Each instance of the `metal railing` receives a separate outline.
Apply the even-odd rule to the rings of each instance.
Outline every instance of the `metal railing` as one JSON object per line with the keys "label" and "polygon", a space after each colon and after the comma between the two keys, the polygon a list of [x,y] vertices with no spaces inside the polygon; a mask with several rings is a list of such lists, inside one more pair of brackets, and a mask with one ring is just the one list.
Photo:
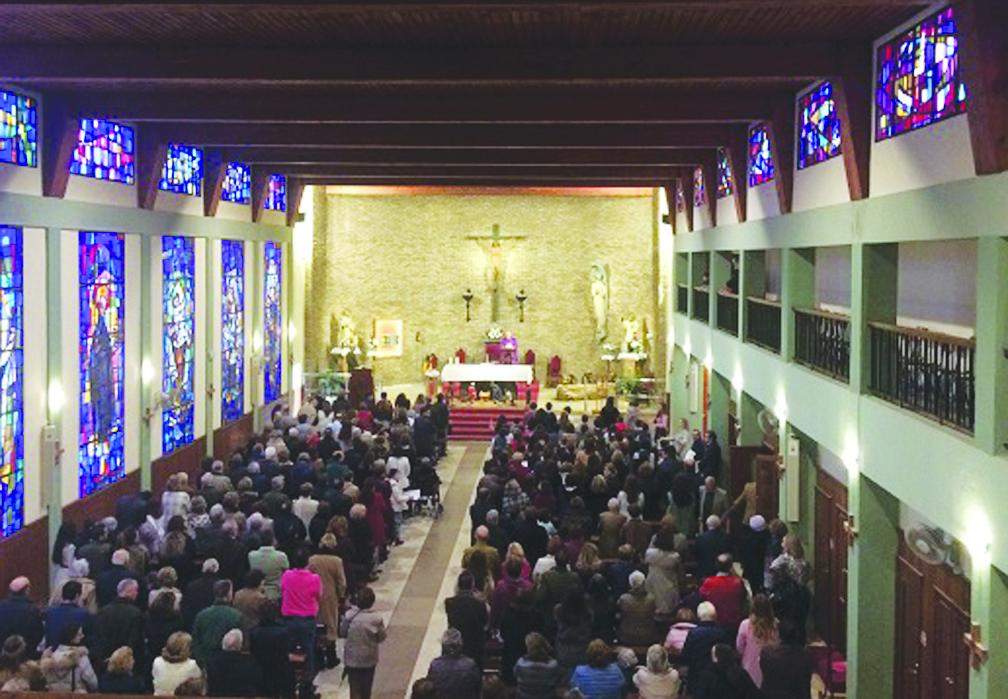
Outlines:
{"label": "metal railing", "polygon": [[717,307],[717,316],[716,320],[717,328],[735,336],[738,336],[738,322],[739,304],[738,295],[722,292],[717,295],[716,301]]}
{"label": "metal railing", "polygon": [[975,340],[918,329],[912,329],[879,322],[869,322],[870,360],[869,391],[879,397],[947,425],[969,432],[973,431],[975,415]]}
{"label": "metal railing", "polygon": [[794,361],[816,371],[845,382],[849,381],[850,355],[850,322],[848,316],[814,309],[794,308],[795,320],[795,334]]}
{"label": "metal railing", "polygon": [[781,306],[779,302],[757,297],[746,297],[747,317],[745,340],[774,352],[780,353],[781,325]]}
{"label": "metal railing", "polygon": [[688,311],[689,289],[688,285],[680,284],[677,287],[676,310],[679,314],[687,315]]}
{"label": "metal railing", "polygon": [[708,287],[694,287],[693,292],[693,318],[705,322],[709,322],[709,312]]}

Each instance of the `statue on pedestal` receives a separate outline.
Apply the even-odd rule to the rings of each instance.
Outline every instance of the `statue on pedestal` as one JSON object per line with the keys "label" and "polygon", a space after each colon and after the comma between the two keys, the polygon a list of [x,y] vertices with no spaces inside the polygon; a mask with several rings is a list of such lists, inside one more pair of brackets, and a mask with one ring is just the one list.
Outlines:
{"label": "statue on pedestal", "polygon": [[595,327],[595,340],[600,343],[609,335],[607,325],[609,306],[609,275],[606,266],[600,262],[596,262],[591,265],[589,276],[592,310]]}

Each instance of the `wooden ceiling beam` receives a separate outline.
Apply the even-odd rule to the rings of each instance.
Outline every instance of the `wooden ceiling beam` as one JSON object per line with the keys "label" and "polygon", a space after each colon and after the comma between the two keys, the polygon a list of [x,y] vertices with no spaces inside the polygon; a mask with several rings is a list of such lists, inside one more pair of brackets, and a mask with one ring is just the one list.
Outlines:
{"label": "wooden ceiling beam", "polygon": [[[470,176],[491,176],[514,177],[537,176],[554,178],[571,177],[606,177],[651,179],[656,178],[670,178],[681,170],[681,166],[635,166],[631,167],[607,166],[587,168],[579,165],[552,167],[537,166],[503,167],[494,165],[406,166],[391,167],[387,166],[320,166],[292,166],[279,168],[279,172],[293,178],[340,176],[354,177],[391,176],[428,176],[462,178]],[[713,161],[713,151],[710,160]]]}
{"label": "wooden ceiling beam", "polygon": [[959,24],[960,48],[959,54],[963,78],[970,92],[967,113],[976,175],[992,174],[1008,170],[1008,4],[1003,0],[960,0],[955,6]]}
{"label": "wooden ceiling beam", "polygon": [[770,131],[770,145],[775,173],[774,180],[781,215],[790,213],[793,199],[793,176],[795,165],[795,144],[797,136],[795,129],[795,104],[793,99],[781,103],[776,107],[769,123]]}
{"label": "wooden ceiling beam", "polygon": [[495,175],[463,177],[451,176],[387,176],[349,176],[307,177],[300,180],[306,185],[379,185],[386,186],[409,185],[470,186],[528,186],[635,187],[652,187],[661,186],[663,179],[647,177],[580,177],[500,176]]}
{"label": "wooden ceiling beam", "polygon": [[[476,147],[470,148],[392,148],[350,149],[328,148],[319,149],[252,146],[229,148],[224,152],[226,160],[241,161],[249,164],[284,165],[329,164],[335,166],[374,165],[445,165],[480,163],[521,166],[526,165],[690,165],[699,163],[707,149],[699,148],[599,149],[588,147],[583,148],[489,149]],[[745,130],[737,125],[736,130]]]}
{"label": "wooden ceiling beam", "polygon": [[834,91],[835,103],[841,129],[842,151],[850,199],[854,201],[869,198],[869,174],[871,145],[873,141],[872,110],[872,83],[865,78],[872,73],[872,55],[869,44],[860,52],[853,52],[843,64],[840,74],[831,78]]}

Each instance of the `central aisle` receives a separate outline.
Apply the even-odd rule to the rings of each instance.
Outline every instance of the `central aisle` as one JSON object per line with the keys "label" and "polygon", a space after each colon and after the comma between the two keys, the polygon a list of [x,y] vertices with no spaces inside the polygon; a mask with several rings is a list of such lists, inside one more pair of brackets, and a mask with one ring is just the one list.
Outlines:
{"label": "central aisle", "polygon": [[[453,592],[455,579],[460,571],[461,554],[469,542],[468,508],[474,494],[488,446],[486,442],[465,442],[449,445],[447,457],[439,464],[438,470],[443,482],[442,488],[444,512],[433,524],[427,516],[411,517],[404,531],[404,545],[393,549],[378,581],[372,585],[377,597],[376,609],[382,612],[388,627],[388,639],[382,644],[372,699],[405,699],[414,678],[424,676],[431,659],[440,654],[439,639],[447,625],[442,599]],[[323,699],[348,699],[349,690],[340,668],[320,673],[315,682]]]}

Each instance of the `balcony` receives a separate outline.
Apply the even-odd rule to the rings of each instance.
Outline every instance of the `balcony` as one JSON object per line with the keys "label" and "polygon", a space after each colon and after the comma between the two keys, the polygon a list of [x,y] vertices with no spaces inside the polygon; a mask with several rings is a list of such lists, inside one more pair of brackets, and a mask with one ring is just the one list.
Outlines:
{"label": "balcony", "polygon": [[732,335],[737,337],[738,333],[738,319],[739,303],[737,295],[725,292],[719,292],[716,299],[717,307],[717,328]]}
{"label": "balcony", "polygon": [[676,310],[679,314],[688,315],[689,286],[681,284],[680,283],[677,287]]}
{"label": "balcony", "polygon": [[704,286],[699,286],[693,288],[693,318],[705,323],[709,323],[709,312],[708,287]]}
{"label": "balcony", "polygon": [[975,413],[975,340],[881,323],[873,322],[869,325],[870,359],[869,391],[880,398],[966,432],[973,433]]}
{"label": "balcony", "polygon": [[803,309],[795,308],[795,336],[794,361],[815,371],[847,383],[849,379],[850,353],[850,340],[849,317],[814,309]]}
{"label": "balcony", "polygon": [[779,302],[757,297],[747,297],[746,302],[747,310],[746,341],[776,353],[780,354],[781,322],[781,306]]}

